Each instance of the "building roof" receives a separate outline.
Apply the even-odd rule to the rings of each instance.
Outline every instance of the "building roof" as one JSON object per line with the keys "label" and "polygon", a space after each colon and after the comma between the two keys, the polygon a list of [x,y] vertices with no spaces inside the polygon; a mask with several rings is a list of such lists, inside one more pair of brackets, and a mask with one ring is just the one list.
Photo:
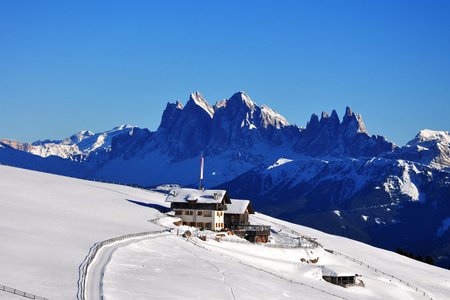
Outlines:
{"label": "building roof", "polygon": [[355,273],[353,272],[347,271],[349,270],[342,266],[331,265],[327,265],[322,267],[322,275],[324,276],[339,277],[355,276]]}
{"label": "building roof", "polygon": [[222,203],[223,200],[225,200],[225,203],[229,204],[230,202],[225,190],[203,190],[184,188],[174,188],[170,190],[165,202],[188,203],[186,202],[203,203]]}
{"label": "building roof", "polygon": [[249,210],[249,213],[254,213],[252,207],[251,209],[250,201],[248,200],[242,200],[234,199],[230,199],[231,203],[232,204],[227,204],[227,208],[224,213],[227,214],[244,214],[247,209]]}

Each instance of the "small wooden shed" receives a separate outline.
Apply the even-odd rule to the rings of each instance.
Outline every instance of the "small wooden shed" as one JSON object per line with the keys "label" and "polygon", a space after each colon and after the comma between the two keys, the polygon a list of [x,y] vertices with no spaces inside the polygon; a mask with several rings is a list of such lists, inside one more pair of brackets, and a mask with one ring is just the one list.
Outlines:
{"label": "small wooden shed", "polygon": [[323,266],[322,269],[322,277],[324,280],[333,284],[339,285],[345,287],[353,286],[357,284],[356,282],[356,278],[358,275],[354,273],[349,271],[343,267],[341,266],[336,266],[332,265],[334,266]]}

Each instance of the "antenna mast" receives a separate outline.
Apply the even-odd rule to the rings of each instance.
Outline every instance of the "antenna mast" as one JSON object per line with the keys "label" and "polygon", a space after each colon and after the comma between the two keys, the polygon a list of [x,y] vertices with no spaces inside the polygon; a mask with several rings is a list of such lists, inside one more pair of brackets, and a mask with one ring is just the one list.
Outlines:
{"label": "antenna mast", "polygon": [[200,177],[199,186],[199,190],[202,190],[203,188],[202,179],[203,181],[204,167],[204,161],[203,152],[201,153],[200,162]]}

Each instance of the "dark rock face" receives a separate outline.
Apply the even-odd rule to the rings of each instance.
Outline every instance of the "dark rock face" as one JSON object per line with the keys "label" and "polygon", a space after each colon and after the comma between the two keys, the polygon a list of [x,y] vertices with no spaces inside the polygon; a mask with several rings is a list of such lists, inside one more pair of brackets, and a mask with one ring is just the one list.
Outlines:
{"label": "dark rock face", "polygon": [[163,115],[160,126],[155,134],[153,142],[153,149],[159,149],[176,160],[180,160],[196,156],[205,148],[210,138],[211,132],[213,108],[207,103],[199,93],[192,93],[184,109],[180,102],[173,104],[168,103]]}
{"label": "dark rock face", "polygon": [[346,112],[341,123],[335,109],[329,117],[328,113],[323,112],[320,121],[317,115],[313,114],[305,129],[301,131],[297,141],[294,146],[297,152],[310,156],[315,157],[327,156],[332,157],[373,157],[393,150],[397,147],[393,143],[386,141],[383,137],[377,136],[369,136],[361,116],[352,112],[348,106]]}
{"label": "dark rock face", "polygon": [[194,157],[203,152],[207,155],[216,155],[229,150],[244,151],[259,143],[277,146],[287,139],[284,135],[290,137],[297,131],[295,126],[290,126],[282,116],[266,106],[259,106],[252,101],[248,95],[243,92],[236,93],[230,99],[221,101],[213,107],[197,92],[191,95],[184,109],[180,102],[173,104],[169,103],[164,111],[160,126],[157,131],[152,142],[154,149],[159,149],[176,161]]}
{"label": "dark rock face", "polygon": [[151,139],[154,134],[147,129],[143,129],[136,127],[128,134],[124,134],[113,138],[112,141],[110,155],[110,159],[121,157],[127,160],[133,158],[146,144]]}
{"label": "dark rock face", "polygon": [[242,149],[246,147],[251,147],[258,143],[264,143],[277,145],[281,144],[283,139],[279,131],[287,132],[282,129],[287,127],[291,127],[285,119],[280,115],[266,106],[261,107],[254,103],[246,93],[242,92],[237,92],[230,99],[220,104],[216,110],[213,120],[213,135],[209,146],[215,151],[223,151],[231,149]]}

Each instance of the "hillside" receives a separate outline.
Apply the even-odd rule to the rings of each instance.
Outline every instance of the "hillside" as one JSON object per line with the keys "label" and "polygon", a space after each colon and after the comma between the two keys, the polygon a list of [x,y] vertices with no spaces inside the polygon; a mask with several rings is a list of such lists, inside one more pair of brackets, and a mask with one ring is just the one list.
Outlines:
{"label": "hillside", "polygon": [[[236,299],[270,299],[282,299],[301,295],[307,298],[320,299],[330,299],[330,293],[346,299],[425,299],[421,294],[390,277],[318,248],[309,250],[300,248],[288,249],[269,248],[265,246],[209,240],[202,242],[194,238],[191,244],[174,234],[128,244],[115,250],[105,266],[105,274],[103,278],[103,292],[107,299],[162,299],[167,297],[231,299],[230,290]],[[2,235],[0,262],[0,284],[10,286],[52,299],[73,299],[77,291],[78,267],[94,243],[109,238],[130,233],[152,230],[158,227],[146,220],[162,216],[157,210],[150,208],[149,204],[164,205],[165,194],[128,187],[87,181],[8,167],[0,166],[0,228]],[[396,254],[341,237],[329,235],[319,231],[275,219],[258,213],[251,219],[254,224],[270,224],[279,235],[284,230],[294,230],[315,238],[323,247],[349,255],[379,270],[397,277],[422,289],[434,299],[446,299],[450,297],[449,271],[418,262]],[[321,279],[322,267],[329,265],[341,266],[361,275],[366,287],[357,287],[345,289],[327,283]],[[320,257],[316,264],[301,263],[300,258]],[[13,296],[0,292],[0,299],[8,299]],[[263,295],[260,290],[268,290]]]}
{"label": "hillside", "polygon": [[51,299],[74,299],[77,292],[78,268],[93,244],[106,239],[130,233],[146,231],[159,228],[146,221],[159,215],[156,210],[139,206],[127,200],[158,203],[163,200],[159,194],[123,186],[98,183],[3,166],[0,166],[0,230],[1,234],[0,259],[0,284],[8,286]]}

